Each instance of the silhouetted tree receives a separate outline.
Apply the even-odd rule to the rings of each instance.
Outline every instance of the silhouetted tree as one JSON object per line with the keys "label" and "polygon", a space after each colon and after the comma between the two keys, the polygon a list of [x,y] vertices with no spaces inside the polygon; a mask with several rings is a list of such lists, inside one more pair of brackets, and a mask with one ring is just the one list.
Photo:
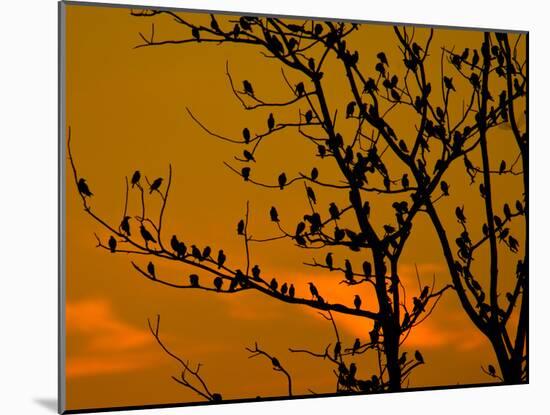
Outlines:
{"label": "silhouetted tree", "polygon": [[[484,322],[480,307],[476,311],[466,290],[478,300],[469,271],[471,258],[459,256],[464,263],[459,270],[444,227],[439,219],[436,202],[452,192],[443,176],[455,161],[463,160],[473,181],[478,170],[483,172],[485,187],[490,189],[488,162],[479,169],[472,164],[468,156],[475,151],[487,152],[485,141],[488,130],[514,118],[513,104],[526,86],[526,81],[504,70],[512,85],[497,107],[487,111],[488,90],[487,81],[493,59],[503,59],[489,56],[487,33],[480,62],[476,49],[470,62],[466,51],[459,55],[447,50],[441,51],[442,74],[427,73],[425,66],[434,33],[431,29],[423,41],[416,39],[414,29],[394,27],[402,61],[390,63],[384,51],[377,53],[375,68],[364,68],[359,63],[359,52],[348,43],[348,37],[360,27],[354,23],[302,21],[246,16],[221,22],[212,14],[209,25],[201,25],[168,10],[144,10],[132,14],[143,17],[166,16],[189,30],[189,37],[158,41],[140,34],[144,42],[140,47],[191,43],[212,44],[235,43],[259,48],[267,59],[274,60],[293,73],[297,80],[291,83],[283,69],[283,75],[291,97],[286,101],[272,102],[261,97],[250,80],[243,80],[242,89],[237,87],[226,64],[226,74],[234,94],[245,109],[271,108],[264,132],[254,133],[244,126],[241,138],[229,137],[213,131],[188,110],[190,116],[210,135],[246,147],[236,159],[240,166],[226,166],[252,185],[282,190],[303,181],[310,209],[298,224],[283,224],[276,206],[268,214],[280,234],[274,237],[258,239],[250,238],[248,202],[245,217],[237,223],[237,234],[243,238],[247,260],[244,269],[235,269],[222,250],[215,255],[172,236],[169,247],[164,245],[163,218],[172,181],[172,166],[165,181],[159,178],[150,183],[146,176],[134,173],[131,182],[141,201],[141,215],[129,216],[126,208],[130,190],[126,179],[126,203],[120,226],[109,224],[91,209],[89,186],[83,192],[69,145],[69,157],[85,211],[111,232],[117,244],[98,242],[98,246],[116,253],[153,255],[157,259],[176,261],[204,271],[213,282],[204,283],[193,273],[188,284],[176,284],[163,277],[151,261],[146,270],[132,260],[133,267],[149,280],[177,288],[229,293],[252,290],[287,303],[300,304],[319,310],[334,325],[336,341],[321,353],[295,349],[334,362],[338,391],[374,392],[400,389],[413,369],[425,361],[420,351],[411,360],[399,348],[413,328],[427,318],[448,285],[436,291],[434,286],[419,287],[411,307],[398,272],[398,264],[418,213],[426,211],[435,226],[451,273],[453,286],[470,318],[489,338],[499,355],[493,339],[503,321]],[[302,249],[344,247],[353,252],[364,252],[367,257],[358,271],[349,258],[337,258],[331,253],[306,265],[342,274],[341,281],[352,289],[360,284],[370,284],[376,296],[377,305],[365,304],[356,293],[352,306],[332,302],[312,281],[309,285],[310,298],[297,296],[295,287],[263,273],[250,257],[249,243],[267,243],[277,239],[287,239]],[[341,176],[321,180],[320,168],[312,165],[310,172],[287,176],[283,171],[272,183],[257,179],[256,149],[268,138],[283,132],[296,134],[311,142],[321,163],[333,163]],[[367,340],[357,339],[353,345],[342,345],[332,312],[362,317],[373,322]],[[339,104],[331,104],[327,97],[323,71],[328,60],[335,61],[347,80],[341,92],[350,94],[350,100],[343,110],[345,117],[338,118]],[[351,357],[370,350],[377,352],[380,372],[367,379],[356,379],[357,367]],[[374,196],[395,212],[395,223],[381,224],[371,220],[370,201]],[[451,97],[465,85],[470,89],[470,101],[458,119],[452,120],[449,112]],[[321,188],[347,193],[348,204],[339,207],[334,201],[323,209],[314,192]],[[395,113],[416,117],[414,138],[392,127],[391,116]],[[155,220],[146,208],[145,190],[161,198],[160,216]],[[464,208],[455,211],[464,229],[460,253],[473,252],[472,245],[467,236]],[[288,120],[276,114],[277,108],[299,106],[298,119]],[[250,352],[270,357],[275,369],[286,374],[291,394],[291,379],[278,360],[256,347]],[[464,79],[460,84],[442,69],[444,57]],[[518,298],[526,293],[526,281],[514,293],[509,308],[511,314]],[[489,242],[502,233],[492,219],[488,228]],[[352,135],[337,125],[337,121],[355,125]],[[508,46],[508,53],[502,52],[508,68],[514,65]],[[441,86],[441,99],[432,90],[432,84]],[[139,226],[141,236],[130,231]],[[507,238],[507,247],[518,247]]]}

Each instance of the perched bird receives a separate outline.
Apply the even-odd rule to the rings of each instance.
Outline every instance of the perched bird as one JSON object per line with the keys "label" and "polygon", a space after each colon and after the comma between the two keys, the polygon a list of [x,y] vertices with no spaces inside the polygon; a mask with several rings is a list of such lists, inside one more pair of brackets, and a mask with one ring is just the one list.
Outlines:
{"label": "perched bird", "polygon": [[213,15],[211,15],[211,21],[210,25],[211,27],[214,31],[219,32],[220,30],[218,23]]}
{"label": "perched bird", "polygon": [[310,294],[311,292],[312,296],[314,299],[319,297],[319,293],[315,285],[311,282],[307,283],[309,284]]}
{"label": "perched bird", "polygon": [[278,368],[282,367],[281,366],[280,363],[277,358],[274,357],[271,359],[273,367]]}
{"label": "perched bird", "polygon": [[150,186],[150,194],[154,191],[158,191],[162,183],[163,179],[163,178],[158,178],[154,180]]}
{"label": "perched bird", "polygon": [[288,286],[286,282],[281,286],[281,293],[282,295],[286,295],[288,290]]}
{"label": "perched bird", "polygon": [[365,261],[363,263],[363,270],[364,274],[366,277],[370,277],[372,274],[372,267],[370,263],[371,262]]}
{"label": "perched bird", "polygon": [[311,178],[312,180],[316,180],[318,177],[319,173],[317,168],[315,167],[313,167],[311,171]]}
{"label": "perched bird", "polygon": [[276,279],[274,278],[273,277],[270,283],[270,287],[273,291],[277,291],[278,287],[278,283]]}
{"label": "perched bird", "polygon": [[89,197],[93,195],[94,194],[90,191],[89,187],[84,178],[80,178],[78,181],[78,182],[77,186],[80,194],[86,197]]}
{"label": "perched bird", "polygon": [[311,187],[307,186],[306,187],[306,192],[308,197],[314,205],[315,203],[316,205],[316,196],[313,189]]}
{"label": "perched bird", "polygon": [[403,352],[401,356],[398,360],[398,364],[401,366],[402,366],[406,363],[407,359],[407,352]]}
{"label": "perched bird", "polygon": [[349,369],[349,377],[350,379],[354,379],[357,371],[357,367],[355,363],[351,363]]}
{"label": "perched bird", "polygon": [[238,235],[244,235],[244,229],[245,225],[244,220],[241,219],[238,223],[237,227],[237,231]]}
{"label": "perched bird", "polygon": [[251,84],[248,80],[244,80],[243,83],[243,85],[245,93],[251,96],[254,96],[254,92]]}
{"label": "perched bird", "polygon": [[388,65],[388,62],[386,56],[384,52],[380,52],[376,55],[380,62],[385,65]]}
{"label": "perched bird", "polygon": [[219,250],[217,259],[218,269],[220,269],[224,264],[226,260],[226,255],[225,255],[223,250]]}
{"label": "perched bird", "polygon": [[304,83],[303,82],[299,82],[295,87],[295,91],[296,95],[300,96],[304,95],[305,91]]}
{"label": "perched bird", "polygon": [[326,256],[326,257],[325,261],[327,266],[332,272],[333,268],[333,262],[332,253],[329,252]]}
{"label": "perched bird", "polygon": [[139,183],[141,176],[140,171],[136,170],[133,174],[131,181],[132,187],[132,188],[137,184]]}
{"label": "perched bird", "polygon": [[203,252],[201,256],[201,260],[204,260],[209,258],[211,253],[211,248],[208,246],[206,246],[203,251]]}
{"label": "perched bird", "polygon": [[495,375],[496,377],[496,370],[494,366],[490,364],[488,366],[488,371],[490,375],[494,377]]}
{"label": "perched bird", "polygon": [[271,207],[270,211],[270,215],[271,221],[275,222],[279,222],[279,221],[278,213],[275,207]]}
{"label": "perched bird", "polygon": [[415,351],[415,358],[419,363],[423,364],[424,362],[424,360],[422,355],[419,350]]}
{"label": "perched bird", "polygon": [[180,241],[178,239],[176,235],[173,235],[170,242],[171,244],[172,250],[179,256],[180,245]]}
{"label": "perched bird", "polygon": [[111,253],[114,253],[116,250],[117,242],[115,238],[111,235],[109,239],[108,243]]}
{"label": "perched bird", "polygon": [[395,228],[393,226],[389,225],[383,225],[384,230],[386,233],[387,234],[391,234],[395,232]]}
{"label": "perched bird", "polygon": [[513,236],[509,236],[508,240],[508,244],[512,252],[518,252],[519,244],[519,243]]}
{"label": "perched bird", "polygon": [[334,202],[331,202],[329,206],[329,212],[333,220],[336,220],[340,218],[340,212],[338,208]]}
{"label": "perched bird", "polygon": [[140,231],[141,235],[147,245],[148,242],[150,242],[156,243],[156,241],[148,230],[142,225],[140,227]]}
{"label": "perched bird", "polygon": [[350,101],[352,102],[349,102],[346,108],[346,118],[348,118],[352,117],[355,110],[356,102],[354,101]]}
{"label": "perched bird", "polygon": [[505,172],[506,168],[506,164],[505,160],[502,160],[500,165],[499,168],[499,174],[501,174]]}
{"label": "perched bird", "polygon": [[307,124],[310,124],[313,118],[313,114],[311,110],[308,110],[305,114],[305,119]]}
{"label": "perched bird", "polygon": [[287,181],[287,178],[284,172],[280,174],[278,178],[278,181],[280,189],[283,190],[284,187]]}
{"label": "perched bird", "polygon": [[355,295],[354,300],[354,305],[357,311],[358,310],[359,310],[361,306],[362,302],[362,301],[359,295]]}
{"label": "perched bird", "polygon": [[353,282],[354,280],[354,275],[351,262],[350,263],[349,259],[346,259],[345,262],[345,277],[349,282]]}
{"label": "perched bird", "polygon": [[246,144],[248,144],[250,140],[250,132],[248,128],[244,128],[243,131],[242,136],[243,134],[243,138]]}
{"label": "perched bird", "polygon": [[422,291],[420,297],[423,299],[427,297],[429,293],[429,287],[427,286],[425,286]]}
{"label": "perched bird", "polygon": [[219,276],[214,279],[214,285],[217,291],[220,291],[222,287],[223,283],[223,279]]}
{"label": "perched bird", "polygon": [[153,278],[154,279],[156,278],[155,269],[155,267],[153,263],[151,262],[149,262],[147,266],[147,270],[148,272]]}
{"label": "perched bird", "polygon": [[191,248],[191,253],[194,258],[199,260],[203,259],[201,257],[202,255],[200,251],[196,245],[192,245]]}
{"label": "perched bird", "polygon": [[254,267],[252,269],[252,274],[254,279],[256,280],[260,280],[260,277],[261,271],[258,265],[254,265]]}
{"label": "perched bird", "polygon": [[507,204],[509,203],[505,203],[503,209],[504,214],[505,218],[509,220],[511,217],[511,210],[509,205]]}
{"label": "perched bird", "polygon": [[131,235],[130,230],[129,220],[130,218],[129,216],[125,216],[122,220],[120,225],[120,229],[129,236]]}
{"label": "perched bird", "polygon": [[200,32],[198,28],[197,27],[193,27],[191,32],[194,39],[195,38],[199,43],[200,39]]}
{"label": "perched bird", "polygon": [[289,293],[288,291],[289,297],[294,298],[295,294],[295,289],[293,284],[291,284],[289,288]]}
{"label": "perched bird", "polygon": [[275,121],[274,118],[273,113],[270,113],[268,119],[267,124],[268,122],[268,128],[270,132],[274,127],[275,125]]}
{"label": "perched bird", "polygon": [[456,91],[456,89],[454,87],[452,80],[452,78],[444,76],[444,84],[447,90],[451,91]]}
{"label": "perched bird", "polygon": [[473,68],[478,65],[479,59],[479,55],[477,49],[475,49],[473,55],[471,64],[471,68]]}
{"label": "perched bird", "polygon": [[341,343],[338,341],[337,341],[334,348],[334,359],[338,359],[338,357],[341,353]]}
{"label": "perched bird", "polygon": [[449,196],[449,187],[446,181],[441,181],[440,185],[443,195],[448,196]]}
{"label": "perched bird", "polygon": [[360,339],[358,338],[356,338],[354,343],[352,347],[352,355],[354,355],[358,350],[361,346]]}
{"label": "perched bird", "polygon": [[404,189],[408,189],[410,184],[409,181],[408,174],[404,173],[402,177],[401,182]]}
{"label": "perched bird", "polygon": [[250,171],[251,171],[250,167],[243,167],[241,170],[241,174],[244,180],[247,181],[249,180],[250,175]]}
{"label": "perched bird", "polygon": [[189,276],[190,284],[193,287],[198,287],[199,285],[199,276],[196,274],[192,274]]}
{"label": "perched bird", "polygon": [[244,150],[243,153],[243,155],[246,161],[251,161],[255,162],[256,161],[253,155],[250,151],[246,150]]}
{"label": "perched bird", "polygon": [[464,207],[460,208],[461,207],[457,207],[455,210],[455,214],[458,220],[461,224],[465,224],[466,222],[466,218],[464,214]]}

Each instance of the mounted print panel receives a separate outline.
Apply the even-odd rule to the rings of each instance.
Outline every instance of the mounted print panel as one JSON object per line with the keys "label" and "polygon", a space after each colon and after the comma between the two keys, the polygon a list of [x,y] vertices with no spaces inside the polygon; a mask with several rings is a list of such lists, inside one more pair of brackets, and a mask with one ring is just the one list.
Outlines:
{"label": "mounted print panel", "polygon": [[60,7],[61,151],[60,411],[74,412],[118,408],[138,408],[392,392],[483,385],[528,383],[528,200],[527,33],[318,19],[61,2]]}

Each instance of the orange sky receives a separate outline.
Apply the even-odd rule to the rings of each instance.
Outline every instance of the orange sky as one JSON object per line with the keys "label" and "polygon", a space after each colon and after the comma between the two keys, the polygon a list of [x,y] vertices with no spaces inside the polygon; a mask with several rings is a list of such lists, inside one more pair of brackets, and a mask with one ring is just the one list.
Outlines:
{"label": "orange sky", "polygon": [[[290,98],[278,64],[262,57],[257,49],[231,45],[191,45],[133,49],[141,41],[137,32],[150,33],[152,20],[131,17],[128,9],[69,5],[67,11],[66,118],[73,135],[72,149],[80,174],[86,178],[95,196],[91,200],[93,211],[117,226],[124,208],[124,178],[137,169],[150,178],[166,176],[170,162],[173,169],[173,183],[165,220],[166,235],[179,234],[187,243],[223,249],[234,267],[244,264],[242,240],[237,237],[234,226],[243,216],[247,199],[251,205],[251,233],[258,238],[277,233],[267,214],[272,204],[278,207],[282,220],[294,225],[308,208],[302,185],[281,191],[250,186],[223,165],[242,153],[242,148],[210,137],[187,116],[187,106],[215,132],[239,138],[244,125],[255,131],[263,130],[269,110],[244,111],[232,93],[224,73],[227,60],[235,80],[251,79],[257,92],[273,101]],[[334,382],[330,364],[288,351],[288,346],[322,351],[334,339],[330,324],[308,307],[284,304],[255,292],[229,295],[164,287],[140,277],[130,265],[131,258],[144,267],[148,261],[97,249],[94,232],[105,242],[110,234],[84,213],[71,174],[67,174],[66,195],[67,303],[67,409],[198,401],[198,396],[176,384],[169,376],[179,373],[176,364],[162,353],[147,329],[147,319],[162,315],[161,336],[170,349],[186,359],[204,365],[201,370],[211,386],[226,398],[284,395],[286,381],[262,359],[249,359],[244,347],[257,343],[281,360],[293,377],[296,394],[334,392]],[[421,349],[427,364],[415,370],[409,385],[417,387],[489,382],[479,366],[495,362],[489,344],[474,328],[451,293],[447,293],[431,317],[408,338],[404,350]],[[327,251],[303,251],[286,241],[252,245],[252,263],[260,263],[264,273],[295,284],[298,296],[308,296],[306,281],[314,280],[327,299],[351,306],[354,293],[360,293],[367,308],[373,297],[366,286],[357,290],[340,284],[333,274],[303,266],[303,262],[323,259]],[[316,165],[324,177],[335,177],[334,167],[313,157],[312,145],[287,132],[265,142],[257,154],[256,177],[273,183],[282,169],[291,177]],[[436,237],[426,217],[419,215],[398,270],[404,285],[416,291],[415,264],[425,285],[435,276],[437,288],[451,282]],[[459,231],[453,212],[457,205],[466,204],[472,228],[481,229],[482,220],[473,213],[481,206],[477,186],[470,187],[461,165],[448,172],[453,195],[438,203],[451,236]],[[373,68],[377,51],[385,50],[389,60],[397,61],[399,55],[392,27],[368,24],[352,36],[365,68]],[[434,81],[440,77],[440,46],[459,49],[480,45],[482,33],[437,29],[427,64]],[[516,155],[511,133],[505,128],[497,128],[490,136],[490,150],[496,167],[502,158],[512,162]],[[330,104],[342,112],[350,98],[340,88],[342,72],[329,62],[324,80]],[[356,337],[366,338],[371,325],[358,318],[335,315],[345,344],[350,346]],[[495,179],[495,205],[521,198],[521,176]],[[391,198],[372,198],[371,203],[378,227],[392,219]],[[189,35],[166,17],[156,19],[155,36],[160,39]],[[414,130],[414,117],[396,113],[392,120],[400,136],[410,136]],[[185,278],[192,270],[176,264],[157,262],[158,273]],[[500,255],[504,284],[511,284],[517,255]],[[320,207],[335,201],[342,206],[348,195],[316,190]],[[359,374],[367,374],[375,362],[366,354],[363,360],[358,359]],[[458,78],[453,110],[459,114],[462,103]],[[137,212],[138,200],[136,192],[130,194],[129,210]],[[277,111],[277,117],[296,117],[296,109]],[[191,19],[208,22],[208,15],[187,15]],[[364,254],[348,255],[359,267]],[[520,227],[512,229],[520,242],[524,240]],[[158,207],[158,197],[147,197],[149,205]],[[479,257],[476,266],[483,270],[488,261]],[[419,38],[426,39],[426,29],[417,29]],[[332,250],[342,263],[343,250]],[[290,80],[298,82],[296,75],[288,71]]]}

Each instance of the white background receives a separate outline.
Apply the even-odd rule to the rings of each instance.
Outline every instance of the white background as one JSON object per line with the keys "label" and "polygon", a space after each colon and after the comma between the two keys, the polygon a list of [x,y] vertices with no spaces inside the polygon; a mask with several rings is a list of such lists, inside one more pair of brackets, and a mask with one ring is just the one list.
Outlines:
{"label": "white background", "polygon": [[[53,414],[56,403],[57,287],[57,0],[25,0],[21,1],[3,1],[0,10],[0,261],[0,413]],[[331,2],[308,0],[281,0],[265,2],[249,0],[142,0],[153,5],[342,18],[530,30],[531,241],[531,384],[527,386],[393,394],[380,396],[247,404],[145,411],[139,413],[192,414],[277,414],[283,411],[294,413],[395,413],[400,410],[410,414],[477,414],[489,411],[499,414],[546,412],[550,384],[549,313],[550,276],[546,267],[548,220],[547,209],[549,137],[548,133],[550,60],[549,14],[544,1],[515,0],[399,1],[335,0]]]}

